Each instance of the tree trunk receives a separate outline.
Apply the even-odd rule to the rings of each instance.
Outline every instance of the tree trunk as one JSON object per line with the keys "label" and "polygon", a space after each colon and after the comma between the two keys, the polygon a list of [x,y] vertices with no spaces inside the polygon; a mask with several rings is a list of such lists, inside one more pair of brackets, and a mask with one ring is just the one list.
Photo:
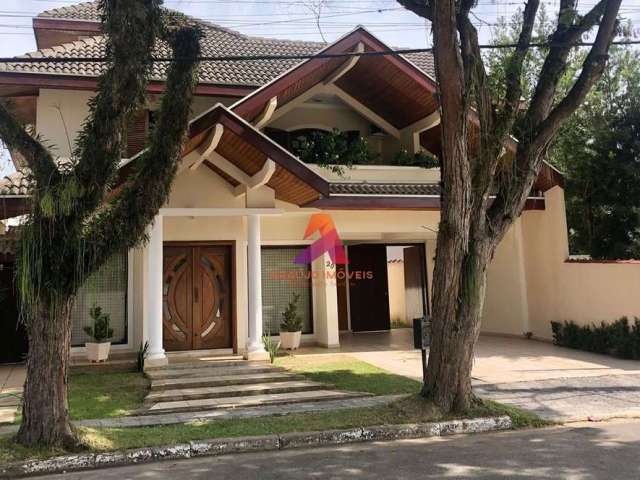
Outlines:
{"label": "tree trunk", "polygon": [[[451,248],[441,249],[440,245],[450,245],[454,239],[439,238],[433,281],[432,326],[432,338],[426,375],[427,379],[421,394],[446,411],[463,411],[469,408],[475,401],[471,386],[471,371],[473,363],[473,354],[479,334],[487,281],[487,269],[493,255],[493,250],[487,242],[471,243],[467,255],[455,255]],[[459,236],[445,231],[440,232],[439,237]]]}
{"label": "tree trunk", "polygon": [[51,309],[46,306],[41,307],[37,315],[27,321],[27,330],[29,342],[29,351],[27,361],[27,374],[24,389],[22,411],[22,421],[17,437],[18,442],[27,446],[43,445],[64,447],[68,449],[76,447],[78,442],[70,421],[67,390],[68,378],[68,367],[71,339],[71,323],[70,314],[73,303],[73,299],[67,299],[59,315],[53,315]]}

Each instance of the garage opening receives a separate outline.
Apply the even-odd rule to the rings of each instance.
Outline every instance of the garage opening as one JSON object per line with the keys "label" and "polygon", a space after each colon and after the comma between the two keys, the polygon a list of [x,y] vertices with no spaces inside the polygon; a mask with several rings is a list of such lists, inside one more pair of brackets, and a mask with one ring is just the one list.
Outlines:
{"label": "garage opening", "polygon": [[348,244],[347,251],[349,265],[339,267],[338,282],[338,308],[340,329],[358,332],[385,331],[394,328],[410,327],[414,318],[422,317],[427,311],[427,284],[425,262],[425,244]]}

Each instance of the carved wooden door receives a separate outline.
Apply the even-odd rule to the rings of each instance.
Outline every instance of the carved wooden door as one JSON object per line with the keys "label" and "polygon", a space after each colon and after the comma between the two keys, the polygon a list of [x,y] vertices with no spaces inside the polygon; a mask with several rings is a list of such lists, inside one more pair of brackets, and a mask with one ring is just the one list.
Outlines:
{"label": "carved wooden door", "polygon": [[164,348],[169,351],[199,349],[228,348],[232,346],[231,325],[231,303],[230,248],[226,246],[165,246],[164,251],[163,305],[163,338]]}

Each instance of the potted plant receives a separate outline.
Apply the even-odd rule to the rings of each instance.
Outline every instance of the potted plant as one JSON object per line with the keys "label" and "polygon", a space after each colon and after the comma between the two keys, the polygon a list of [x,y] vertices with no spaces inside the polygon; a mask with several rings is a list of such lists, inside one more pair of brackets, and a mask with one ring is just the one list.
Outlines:
{"label": "potted plant", "polygon": [[283,320],[281,324],[280,332],[281,348],[286,349],[294,350],[299,347],[301,338],[303,324],[302,323],[302,319],[297,311],[297,306],[300,296],[299,294],[293,294],[293,297],[282,314]]}
{"label": "potted plant", "polygon": [[99,362],[107,360],[110,352],[111,342],[107,340],[113,336],[113,330],[110,326],[110,316],[102,311],[101,307],[94,305],[89,312],[93,322],[93,326],[85,326],[84,330],[86,334],[95,340],[95,342],[86,342],[85,345],[87,352],[88,360],[92,362]]}

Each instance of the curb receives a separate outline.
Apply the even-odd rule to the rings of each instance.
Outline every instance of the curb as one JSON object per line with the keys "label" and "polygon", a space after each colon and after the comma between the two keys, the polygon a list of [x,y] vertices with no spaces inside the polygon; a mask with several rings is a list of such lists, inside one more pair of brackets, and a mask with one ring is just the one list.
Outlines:
{"label": "curb", "polygon": [[11,464],[1,467],[0,478],[11,478],[122,466],[165,460],[187,459],[196,457],[215,456],[226,454],[339,445],[357,442],[398,440],[507,430],[512,428],[512,420],[507,416],[427,423],[360,427],[349,429],[296,433],[238,438],[225,438],[197,441],[167,446],[146,447],[114,452],[81,454],[62,456],[40,461],[36,460]]}

